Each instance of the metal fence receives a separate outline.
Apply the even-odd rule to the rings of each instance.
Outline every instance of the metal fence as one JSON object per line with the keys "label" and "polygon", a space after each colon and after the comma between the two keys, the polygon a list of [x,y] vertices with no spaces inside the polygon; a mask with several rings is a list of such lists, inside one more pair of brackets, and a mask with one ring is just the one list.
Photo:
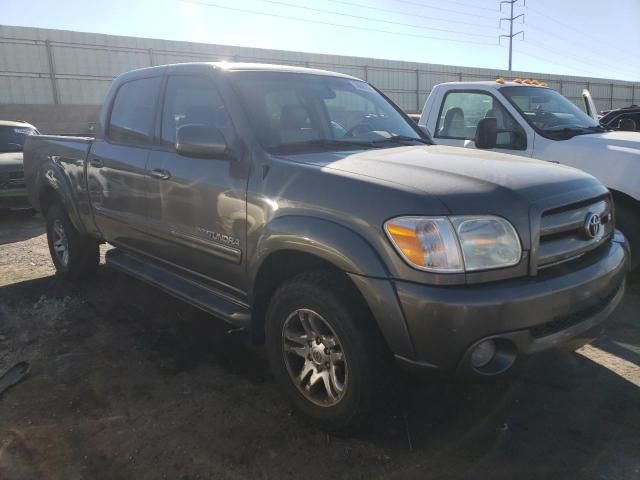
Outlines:
{"label": "metal fence", "polygon": [[22,27],[0,26],[0,105],[97,105],[101,103],[113,77],[127,70],[160,64],[197,61],[242,61],[299,65],[337,71],[365,79],[382,90],[402,108],[409,112],[419,112],[432,87],[439,83],[453,81],[492,80],[501,76],[508,77],[536,78],[544,81],[580,106],[582,88],[589,88],[598,109],[616,108],[636,103],[640,97],[640,83],[591,78],[461,67],[443,65],[239,47],[127,37]]}

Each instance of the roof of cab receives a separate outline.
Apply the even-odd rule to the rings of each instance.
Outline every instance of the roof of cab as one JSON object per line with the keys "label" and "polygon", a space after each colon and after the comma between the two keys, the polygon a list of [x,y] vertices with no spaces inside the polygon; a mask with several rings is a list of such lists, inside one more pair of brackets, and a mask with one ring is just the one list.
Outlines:
{"label": "roof of cab", "polygon": [[227,71],[249,71],[280,72],[304,74],[338,77],[354,80],[362,80],[355,77],[340,73],[317,69],[285,65],[254,63],[228,62],[190,62],[186,63],[171,64],[142,68],[125,73],[119,77],[125,78],[143,76],[148,73],[159,70],[163,71],[167,70],[171,72],[183,70],[194,70],[200,68],[212,68]]}

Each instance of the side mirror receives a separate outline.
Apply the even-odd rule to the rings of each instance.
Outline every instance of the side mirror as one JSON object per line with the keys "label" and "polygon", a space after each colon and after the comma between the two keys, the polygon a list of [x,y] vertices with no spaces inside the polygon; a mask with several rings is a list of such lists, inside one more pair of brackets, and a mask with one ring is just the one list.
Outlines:
{"label": "side mirror", "polygon": [[475,136],[475,144],[477,149],[492,149],[496,147],[497,139],[497,119],[493,117],[482,118],[478,123]]}
{"label": "side mirror", "polygon": [[228,146],[225,138],[223,134],[219,129],[205,125],[195,124],[186,124],[178,128],[176,134],[176,143],[175,147],[177,153],[184,156],[202,158],[228,158]]}
{"label": "side mirror", "polygon": [[624,118],[626,119],[620,119],[618,123],[617,130],[622,131],[635,131],[637,127],[636,123],[633,119],[629,118]]}

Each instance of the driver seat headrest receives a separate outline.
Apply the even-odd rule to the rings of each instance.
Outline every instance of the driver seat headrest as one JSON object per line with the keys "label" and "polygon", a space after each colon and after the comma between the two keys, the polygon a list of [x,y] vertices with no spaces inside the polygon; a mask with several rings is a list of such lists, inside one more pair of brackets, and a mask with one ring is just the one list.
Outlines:
{"label": "driver seat headrest", "polygon": [[307,110],[303,105],[287,104],[282,107],[280,118],[280,124],[283,129],[298,129],[308,127],[310,123],[309,115]]}

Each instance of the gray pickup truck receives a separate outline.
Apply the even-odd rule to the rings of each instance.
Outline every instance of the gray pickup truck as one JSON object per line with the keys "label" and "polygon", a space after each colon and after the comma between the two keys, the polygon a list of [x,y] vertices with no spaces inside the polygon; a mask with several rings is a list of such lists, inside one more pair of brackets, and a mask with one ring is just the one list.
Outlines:
{"label": "gray pickup truck", "polygon": [[[613,204],[608,190],[593,177],[573,168],[491,152],[433,145],[428,136],[377,89],[354,77],[311,69],[252,64],[194,63],[140,69],[117,77],[106,98],[94,139],[47,136],[30,137],[25,146],[26,181],[31,204],[45,215],[51,255],[59,276],[75,279],[93,272],[99,263],[98,244],[108,242],[107,264],[152,284],[240,328],[247,328],[255,341],[265,343],[275,378],[303,416],[331,431],[344,432],[360,424],[387,390],[394,364],[417,374],[443,372],[490,378],[507,373],[523,356],[559,345],[575,348],[595,338],[623,295],[627,265],[626,241],[615,232]],[[489,137],[496,124],[485,118],[476,135]]]}

